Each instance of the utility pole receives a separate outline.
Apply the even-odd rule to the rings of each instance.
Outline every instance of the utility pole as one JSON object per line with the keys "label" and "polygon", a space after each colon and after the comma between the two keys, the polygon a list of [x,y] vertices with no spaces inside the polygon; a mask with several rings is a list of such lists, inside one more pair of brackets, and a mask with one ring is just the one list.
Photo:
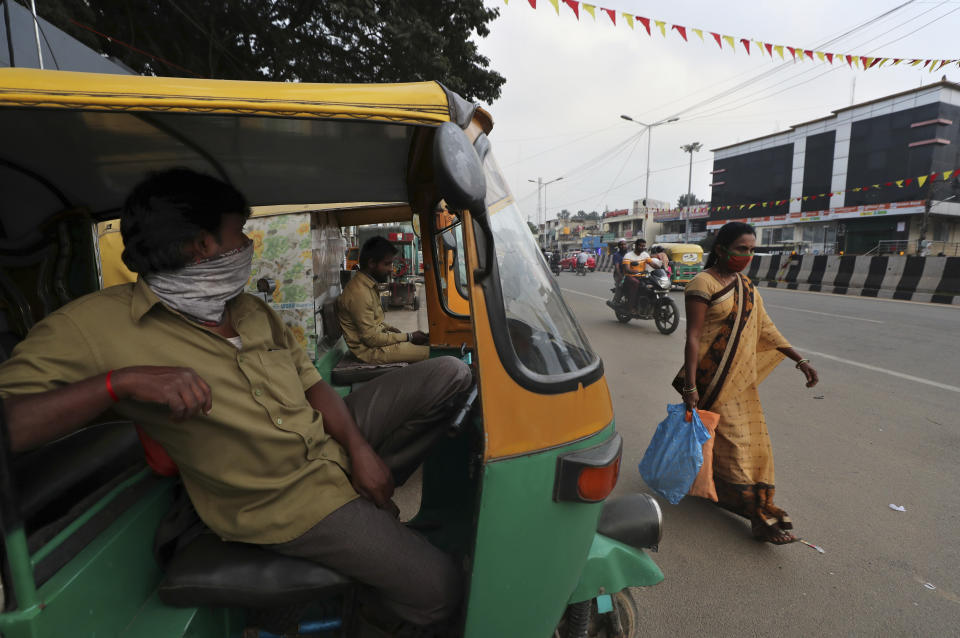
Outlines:
{"label": "utility pole", "polygon": [[[681,150],[690,154],[690,161],[688,175],[688,188],[687,202],[688,209],[691,205],[692,193],[692,170],[693,154],[702,149],[702,143],[695,142],[681,146]],[[689,218],[689,211],[684,211],[685,226],[684,237],[684,243],[689,243],[689,237],[691,225]]]}
{"label": "utility pole", "polygon": [[[535,180],[529,178],[527,182],[536,183],[538,187],[537,193],[538,197],[537,204],[537,213],[536,215],[538,230],[541,224],[541,201],[542,179],[543,178],[539,177]],[[544,218],[543,224],[544,236],[546,233],[546,221]],[[543,244],[545,240],[541,239],[541,247]]]}
{"label": "utility pole", "polygon": [[658,126],[678,121],[679,117],[675,117],[647,124],[626,115],[620,115],[621,119],[633,122],[644,127],[648,137],[646,170],[644,200],[644,207],[647,207],[647,202],[649,198],[650,157],[651,147],[652,128]]}

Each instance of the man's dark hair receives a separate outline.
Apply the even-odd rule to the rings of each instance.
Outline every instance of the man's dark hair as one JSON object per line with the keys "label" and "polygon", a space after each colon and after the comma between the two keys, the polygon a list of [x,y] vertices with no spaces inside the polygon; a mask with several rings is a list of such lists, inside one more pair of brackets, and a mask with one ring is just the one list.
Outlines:
{"label": "man's dark hair", "polygon": [[634,243],[635,247],[640,245],[641,244],[646,244],[646,240],[643,238],[637,238]]}
{"label": "man's dark hair", "polygon": [[358,262],[361,268],[365,269],[369,267],[370,261],[379,262],[389,256],[396,255],[398,251],[391,242],[382,236],[374,236],[364,242],[361,248]]}
{"label": "man's dark hair", "polygon": [[216,178],[185,168],[174,168],[151,174],[136,186],[126,200],[122,211],[120,228],[124,246],[122,260],[129,269],[142,275],[177,270],[188,264],[190,257],[184,248],[206,231],[219,238],[224,214],[240,214],[248,218],[250,209],[243,195],[234,187]]}

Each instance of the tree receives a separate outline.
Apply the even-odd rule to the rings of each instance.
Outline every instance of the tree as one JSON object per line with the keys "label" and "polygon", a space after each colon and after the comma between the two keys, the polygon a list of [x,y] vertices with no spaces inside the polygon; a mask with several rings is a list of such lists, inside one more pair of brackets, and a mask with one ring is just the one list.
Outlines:
{"label": "tree", "polygon": [[596,220],[600,219],[600,214],[596,211],[592,211],[586,215],[586,218],[590,220]]}
{"label": "tree", "polygon": [[691,206],[701,204],[706,204],[707,202],[699,200],[694,194],[690,193],[681,195],[678,200],[678,207],[682,208],[686,206]]}
{"label": "tree", "polygon": [[539,234],[539,230],[537,226],[532,222],[528,220],[527,223],[528,227],[529,227],[532,234],[537,235]]}
{"label": "tree", "polygon": [[563,209],[558,213],[558,218],[565,221],[570,219],[571,215],[569,211],[567,209]]}
{"label": "tree", "polygon": [[[489,68],[489,59],[480,54],[472,36],[489,36],[488,24],[499,15],[499,9],[485,7],[482,0],[220,0],[126,0],[47,0],[37,5],[42,16],[92,48],[115,57],[142,75],[195,76],[224,79],[323,82],[400,82],[437,80],[466,99],[490,102],[499,97],[505,78]],[[92,33],[91,28],[113,39]],[[148,52],[153,58],[129,47]]]}

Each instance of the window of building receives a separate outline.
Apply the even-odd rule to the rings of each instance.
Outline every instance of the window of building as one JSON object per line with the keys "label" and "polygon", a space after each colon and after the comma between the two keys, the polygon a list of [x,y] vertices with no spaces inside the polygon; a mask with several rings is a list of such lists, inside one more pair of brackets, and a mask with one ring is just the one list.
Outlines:
{"label": "window of building", "polygon": [[[731,210],[714,212],[710,217],[714,219],[727,219],[744,217],[745,211],[739,209],[739,204],[759,203],[776,200],[789,200],[792,176],[793,154],[793,143],[714,161],[714,171],[722,171],[724,185],[713,187],[711,206],[734,205]],[[758,215],[782,214],[787,212],[789,204],[785,203],[778,207],[757,207],[753,212]]]}
{"label": "window of building", "polygon": [[[824,133],[807,137],[804,159],[803,187],[802,195],[807,197],[820,195],[829,192],[832,188],[833,160],[835,147],[836,131],[829,131]],[[817,199],[809,199],[801,202],[801,211],[814,211],[829,208],[829,199],[817,197]]]}

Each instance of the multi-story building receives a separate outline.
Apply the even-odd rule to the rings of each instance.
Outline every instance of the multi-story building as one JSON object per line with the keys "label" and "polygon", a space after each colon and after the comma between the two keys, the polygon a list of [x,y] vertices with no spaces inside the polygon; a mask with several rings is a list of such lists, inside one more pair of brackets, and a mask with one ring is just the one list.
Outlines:
{"label": "multi-story building", "polygon": [[788,130],[714,150],[711,210],[706,229],[715,230],[730,219],[743,219],[758,228],[758,244],[765,249],[819,253],[921,252],[955,254],[960,246],[960,182],[953,172],[960,168],[960,85],[945,81],[837,110],[829,116],[792,127]]}
{"label": "multi-story building", "polygon": [[646,200],[638,199],[633,202],[632,208],[604,212],[603,227],[604,236],[610,235],[611,242],[614,238],[623,238],[630,239],[636,237],[642,237],[652,232],[656,232],[656,225],[653,216],[656,211],[670,208],[670,203],[659,200]]}

